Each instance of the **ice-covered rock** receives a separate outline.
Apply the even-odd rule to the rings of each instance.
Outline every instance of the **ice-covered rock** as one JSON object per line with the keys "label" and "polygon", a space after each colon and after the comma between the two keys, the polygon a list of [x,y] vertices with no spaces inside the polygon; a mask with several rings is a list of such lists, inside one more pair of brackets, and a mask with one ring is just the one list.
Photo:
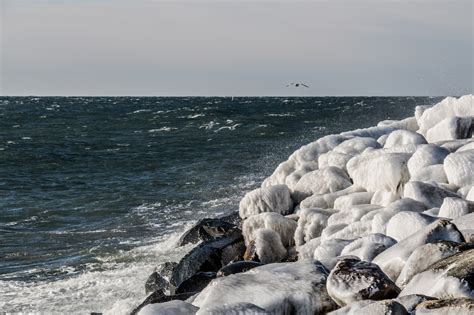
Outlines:
{"label": "ice-covered rock", "polygon": [[300,202],[304,199],[314,194],[326,194],[342,190],[351,186],[352,184],[345,171],[335,167],[327,167],[327,168],[316,170],[308,173],[303,176],[294,187],[293,196],[296,201]]}
{"label": "ice-covered rock", "polygon": [[235,315],[270,315],[274,314],[274,312],[266,310],[253,304],[249,303],[237,303],[233,304],[225,304],[203,309],[199,309],[199,311],[195,314],[200,315],[228,315],[226,314]]}
{"label": "ice-covered rock", "polygon": [[405,185],[404,192],[404,197],[413,199],[422,203],[429,208],[439,207],[442,205],[444,198],[449,197],[459,197],[456,193],[432,184],[431,183],[427,183],[415,181],[410,181]]}
{"label": "ice-covered rock", "polygon": [[340,210],[347,210],[351,208],[351,207],[355,205],[366,204],[370,204],[371,199],[374,194],[373,192],[355,192],[357,193],[353,193],[339,197],[334,201],[334,208]]}
{"label": "ice-covered rock", "polygon": [[444,168],[443,164],[436,164],[434,165],[430,165],[423,168],[417,171],[415,174],[411,175],[411,176],[410,180],[415,181],[426,182],[431,183],[435,182],[436,183],[448,183],[448,181]]}
{"label": "ice-covered rock", "polygon": [[290,191],[286,185],[278,185],[256,189],[246,194],[239,204],[239,216],[244,219],[252,215],[253,215],[265,212],[276,212],[285,215],[291,213],[293,206],[293,202],[290,196]]}
{"label": "ice-covered rock", "polygon": [[425,167],[438,164],[442,164],[447,155],[450,154],[450,151],[444,148],[437,146],[433,144],[429,144],[425,145],[420,145],[415,152],[408,161],[407,166],[409,170],[411,176],[415,175],[418,172]]}
{"label": "ice-covered rock", "polygon": [[336,192],[319,195],[314,195],[304,199],[300,204],[300,208],[334,208],[334,203],[337,198],[350,194],[358,192],[362,192],[365,191],[363,188],[353,185],[345,189]]}
{"label": "ice-covered rock", "polygon": [[358,155],[363,152],[367,148],[372,148],[376,149],[381,148],[380,144],[374,139],[370,137],[355,137],[345,141],[340,144],[333,149],[333,151],[344,154],[353,156]]}
{"label": "ice-covered rock", "polygon": [[466,196],[465,199],[469,201],[473,201],[474,203],[474,185],[472,186],[471,186],[469,191]]}
{"label": "ice-covered rock", "polygon": [[376,213],[371,221],[372,223],[372,232],[377,233],[386,234],[386,228],[387,224],[391,218],[397,213],[402,211],[421,212],[425,211],[427,208],[424,204],[409,198],[403,198],[392,203],[385,208],[380,210]]}
{"label": "ice-covered rock", "polygon": [[440,241],[440,242],[424,244],[416,248],[407,260],[396,282],[399,287],[403,287],[411,280],[413,276],[425,270],[434,263],[446,257],[448,257],[468,247],[462,243],[458,243],[449,241]]}
{"label": "ice-covered rock", "polygon": [[337,167],[343,170],[346,170],[346,166],[347,162],[354,156],[347,154],[334,151],[330,151],[328,152],[323,154],[319,156],[318,160],[318,164],[320,168],[323,168],[331,166]]}
{"label": "ice-covered rock", "polygon": [[416,308],[418,304],[419,304],[425,301],[436,300],[435,298],[423,295],[418,294],[414,294],[412,295],[407,295],[396,298],[395,301],[400,302],[398,303],[402,304],[409,314],[412,314]]}
{"label": "ice-covered rock", "polygon": [[467,150],[465,151],[453,153],[447,156],[444,162],[444,167],[449,183],[453,184],[459,187],[468,186],[474,186],[474,150]]}
{"label": "ice-covered rock", "polygon": [[196,314],[199,308],[189,303],[183,301],[177,300],[167,301],[169,302],[160,303],[148,304],[141,309],[138,313],[140,315],[185,315]]}
{"label": "ice-covered rock", "polygon": [[474,243],[474,213],[469,213],[469,214],[453,219],[452,221],[461,232],[466,240],[467,241]]}
{"label": "ice-covered rock", "polygon": [[461,198],[446,197],[441,206],[439,211],[438,216],[441,217],[452,219],[463,216],[470,213],[474,211],[474,203],[471,203]]}
{"label": "ice-covered rock", "polygon": [[384,148],[388,148],[395,147],[402,145],[410,145],[408,144],[417,145],[426,144],[427,142],[423,136],[418,133],[412,131],[404,130],[395,130],[389,134],[385,142]]}
{"label": "ice-covered rock", "polygon": [[431,143],[448,140],[461,139],[471,138],[473,130],[473,121],[472,117],[447,117],[429,129],[426,133],[426,139]]}
{"label": "ice-covered rock", "polygon": [[397,192],[379,190],[374,193],[372,199],[371,197],[370,203],[375,205],[386,206],[401,198]]}
{"label": "ice-covered rock", "polygon": [[367,300],[358,301],[332,312],[328,313],[328,315],[380,315],[384,314],[389,315],[409,315],[403,306],[403,305],[395,300],[389,300],[383,300],[379,301]]}
{"label": "ice-covered rock", "polygon": [[327,219],[331,216],[332,212],[321,209],[301,209],[299,213],[299,218],[297,226],[296,231],[294,231],[294,238],[296,246],[300,246],[312,239],[320,236],[323,230],[327,225]]}
{"label": "ice-covered rock", "polygon": [[261,228],[254,231],[253,234],[254,239],[250,241],[247,247],[244,257],[247,260],[253,260],[261,262],[265,264],[280,262],[285,258],[286,258],[288,253],[281,241],[279,234],[274,231],[270,229]]}
{"label": "ice-covered rock", "polygon": [[381,190],[397,192],[409,178],[409,174],[406,164],[411,154],[399,153],[384,153],[382,152],[377,154],[366,153],[353,157],[347,164],[347,169],[350,176],[353,180],[355,185],[359,186],[371,192],[375,192]]}
{"label": "ice-covered rock", "polygon": [[474,116],[473,95],[466,95],[457,99],[452,97],[448,97],[443,100],[437,104],[428,109],[424,110],[423,114],[416,120],[420,128],[419,131],[421,134],[426,136],[428,130],[430,129],[446,118],[455,116],[460,117],[465,117]]}
{"label": "ice-covered rock", "polygon": [[469,298],[456,298],[454,299],[430,300],[421,303],[416,307],[415,312],[418,315],[437,315],[441,314],[448,315],[472,315],[474,312],[474,300]]}
{"label": "ice-covered rock", "polygon": [[251,241],[255,239],[254,232],[256,230],[262,228],[270,229],[276,232],[280,237],[282,244],[286,247],[294,245],[294,234],[296,229],[298,225],[294,220],[287,218],[277,213],[271,212],[265,212],[267,213],[262,213],[248,217],[242,224],[242,233],[244,237],[246,246]]}
{"label": "ice-covered rock", "polygon": [[271,264],[255,268],[247,272],[215,279],[194,299],[193,304],[204,309],[227,304],[250,303],[266,310],[271,310],[277,314],[285,313],[290,310],[298,314],[321,314],[335,309],[336,305],[329,296],[326,289],[326,283],[328,272],[321,263],[311,260],[303,260],[292,263],[285,263]]}
{"label": "ice-covered rock", "polygon": [[348,239],[331,238],[323,242],[315,249],[314,254],[314,259],[319,260],[325,260],[338,257],[341,253],[345,246],[346,246],[352,242],[352,240]]}
{"label": "ice-covered rock", "polygon": [[[331,228],[331,226],[327,227],[323,232],[321,236],[322,240],[325,241],[330,238],[351,239],[355,239],[361,237],[366,236],[372,233],[372,226],[371,221],[357,221],[359,222],[354,222],[348,225],[343,224],[333,225],[339,229],[332,234],[324,233],[325,230]],[[339,227],[344,226],[341,228]]]}
{"label": "ice-covered rock", "polygon": [[440,219],[397,243],[381,253],[374,258],[373,262],[380,266],[380,267],[394,282],[397,279],[411,253],[418,247],[424,244],[443,240],[447,240],[457,242],[463,242],[464,238],[455,225],[446,220]]}
{"label": "ice-covered rock", "polygon": [[[279,185],[284,184],[285,184],[286,180],[286,178],[296,170],[296,164],[295,160],[288,160],[279,164],[278,166],[270,177],[266,178],[263,182],[261,186],[262,188]],[[314,164],[314,168],[317,169],[318,167],[317,162],[315,161],[311,164]]]}
{"label": "ice-covered rock", "polygon": [[403,211],[394,215],[389,221],[386,228],[386,235],[391,237],[398,241],[403,239],[434,222],[438,218],[420,213],[407,211]]}
{"label": "ice-covered rock", "polygon": [[321,237],[317,237],[310,240],[304,244],[300,246],[297,247],[298,256],[298,260],[303,259],[313,258],[316,248],[321,245]]}
{"label": "ice-covered rock", "polygon": [[474,139],[470,139],[469,142],[468,142],[462,146],[458,149],[457,148],[456,152],[459,152],[457,153],[470,150],[474,150]]}
{"label": "ice-covered rock", "polygon": [[372,211],[382,208],[381,206],[368,204],[361,205],[355,205],[350,208],[346,210],[342,210],[330,216],[327,221],[327,225],[346,224],[350,224],[359,221],[361,217]]}
{"label": "ice-covered rock", "polygon": [[351,255],[359,257],[362,261],[370,261],[379,254],[396,243],[396,240],[388,236],[381,234],[371,234],[364,237],[359,238],[346,245],[341,252],[341,255]]}
{"label": "ice-covered rock", "polygon": [[446,141],[442,141],[437,143],[437,145],[448,150],[452,153],[467,145],[467,144],[474,143],[474,138],[470,138],[472,139],[462,139]]}
{"label": "ice-covered rock", "polygon": [[346,258],[339,260],[330,273],[327,282],[327,290],[329,294],[338,305],[343,306],[358,301],[367,299],[376,300],[380,300],[397,297],[400,291],[398,287],[383,273],[377,265],[369,262]]}
{"label": "ice-covered rock", "polygon": [[410,117],[400,120],[388,120],[382,121],[378,123],[378,126],[381,127],[385,126],[386,127],[391,127],[397,129],[401,129],[411,131],[416,131],[420,128],[419,127],[417,123],[416,117]]}
{"label": "ice-covered rock", "polygon": [[422,294],[435,297],[442,299],[451,298],[461,298],[465,297],[474,299],[474,249],[468,249],[440,260],[429,267],[426,271],[416,274],[408,283],[399,296],[413,294]]}

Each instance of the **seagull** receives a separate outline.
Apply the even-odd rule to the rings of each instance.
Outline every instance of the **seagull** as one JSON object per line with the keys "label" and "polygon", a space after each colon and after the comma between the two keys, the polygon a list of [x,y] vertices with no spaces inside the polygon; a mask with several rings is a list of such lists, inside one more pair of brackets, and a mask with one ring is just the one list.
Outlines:
{"label": "seagull", "polygon": [[287,87],[291,86],[298,87],[302,86],[308,88],[309,88],[309,86],[305,84],[301,83],[290,83],[286,85],[288,86]]}

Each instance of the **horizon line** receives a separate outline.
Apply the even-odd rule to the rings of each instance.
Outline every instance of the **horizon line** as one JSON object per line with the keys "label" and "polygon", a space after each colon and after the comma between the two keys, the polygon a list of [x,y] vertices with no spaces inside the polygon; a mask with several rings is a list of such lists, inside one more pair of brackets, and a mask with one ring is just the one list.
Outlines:
{"label": "horizon line", "polygon": [[27,95],[0,95],[0,98],[5,97],[163,97],[174,98],[178,97],[211,98],[245,98],[256,97],[254,98],[263,97],[277,97],[298,98],[331,97],[433,97],[431,98],[440,97],[457,97],[472,94],[471,92],[467,94],[451,95],[354,95],[288,95],[33,95],[35,94]]}

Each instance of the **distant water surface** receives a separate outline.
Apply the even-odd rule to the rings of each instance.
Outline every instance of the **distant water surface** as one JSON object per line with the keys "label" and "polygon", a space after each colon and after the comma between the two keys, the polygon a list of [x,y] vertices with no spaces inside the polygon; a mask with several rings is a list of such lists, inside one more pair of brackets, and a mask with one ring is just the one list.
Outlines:
{"label": "distant water surface", "polygon": [[199,218],[227,213],[238,208],[238,202],[245,192],[254,188],[297,148],[324,135],[375,125],[384,119],[400,119],[413,115],[415,106],[436,103],[440,98],[407,97],[287,98],[265,97],[253,98],[198,98],[118,97],[0,97],[0,309],[5,312],[35,311],[127,313],[144,295],[144,281],[155,265],[162,261],[178,259],[184,250],[174,249],[174,242],[180,232]]}

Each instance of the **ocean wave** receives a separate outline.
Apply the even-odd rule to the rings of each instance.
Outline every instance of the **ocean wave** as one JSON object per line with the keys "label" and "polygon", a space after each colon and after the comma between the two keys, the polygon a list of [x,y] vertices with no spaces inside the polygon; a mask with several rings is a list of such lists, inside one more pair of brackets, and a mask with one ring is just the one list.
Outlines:
{"label": "ocean wave", "polygon": [[225,129],[233,131],[234,130],[239,126],[243,125],[239,123],[238,123],[232,126],[225,126],[221,127],[214,131],[214,132],[218,132],[222,130],[227,130]]}
{"label": "ocean wave", "polygon": [[12,312],[76,314],[95,312],[101,312],[105,314],[127,314],[146,297],[144,286],[145,281],[159,263],[179,260],[192,246],[175,247],[182,232],[191,225],[187,224],[179,233],[174,233],[166,237],[154,240],[152,244],[137,247],[129,251],[106,257],[100,264],[101,270],[95,270],[98,264],[89,264],[85,270],[78,273],[76,269],[71,267],[62,268],[63,273],[71,275],[62,279],[54,281],[37,281],[33,282],[0,280],[0,308],[7,313]]}

